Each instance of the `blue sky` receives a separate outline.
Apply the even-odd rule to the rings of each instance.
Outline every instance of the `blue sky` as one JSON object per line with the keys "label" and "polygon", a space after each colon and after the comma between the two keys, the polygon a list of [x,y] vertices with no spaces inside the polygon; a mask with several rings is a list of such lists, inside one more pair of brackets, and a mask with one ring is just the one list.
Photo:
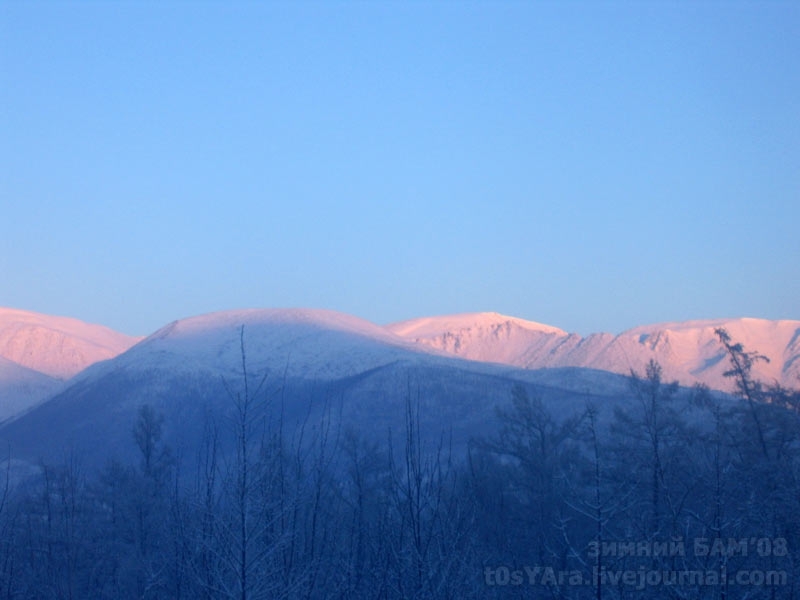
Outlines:
{"label": "blue sky", "polygon": [[433,2],[227,3],[3,2],[0,16],[0,305],[81,318],[134,334],[146,334],[174,319],[226,308],[290,306],[331,308],[383,323],[419,316],[491,310],[587,333],[663,321],[736,316],[800,319],[800,2]]}

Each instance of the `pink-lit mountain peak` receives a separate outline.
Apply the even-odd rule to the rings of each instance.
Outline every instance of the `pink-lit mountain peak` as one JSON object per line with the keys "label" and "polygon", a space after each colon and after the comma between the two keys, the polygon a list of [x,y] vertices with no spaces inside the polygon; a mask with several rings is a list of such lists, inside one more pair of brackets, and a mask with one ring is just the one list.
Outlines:
{"label": "pink-lit mountain peak", "polygon": [[94,363],[115,357],[129,348],[141,339],[120,333],[103,326],[86,323],[77,319],[47,315],[10,308],[0,308],[0,356],[30,369],[61,379],[67,379]]}
{"label": "pink-lit mountain peak", "polygon": [[461,331],[473,331],[496,332],[507,331],[515,328],[526,331],[549,334],[566,335],[566,332],[556,327],[501,314],[494,312],[480,312],[478,313],[467,313],[434,317],[417,318],[388,325],[386,328],[404,337],[429,338],[448,332]]}
{"label": "pink-lit mountain peak", "polygon": [[532,352],[539,351],[569,336],[566,332],[556,327],[490,312],[483,312],[415,319],[388,325],[387,329],[424,347],[449,353],[466,359],[507,364],[517,366],[527,366],[525,357]]}
{"label": "pink-lit mountain peak", "polygon": [[778,383],[792,387],[800,387],[800,321],[782,320],[776,321],[747,318],[698,320],[639,326],[619,334],[597,333],[583,337],[549,326],[491,313],[479,313],[418,319],[390,325],[388,329],[418,344],[467,359],[499,363],[531,369],[561,367],[584,367],[626,374],[632,371],[642,373],[650,359],[662,364],[665,379],[676,380],[685,385],[704,383],[715,389],[731,390],[731,383],[723,375],[728,367],[728,362],[714,329],[725,328],[736,342],[742,343],[746,350],[758,352],[770,358],[770,362],[757,362],[753,374],[767,383]]}
{"label": "pink-lit mountain peak", "polygon": [[752,318],[733,318],[664,323],[637,327],[622,333],[617,337],[631,345],[634,341],[653,354],[655,359],[674,370],[677,379],[689,382],[676,371],[690,372],[697,380],[725,390],[722,374],[728,367],[727,358],[720,360],[722,349],[715,331],[719,328],[725,329],[735,343],[741,343],[746,351],[756,351],[770,360],[760,361],[754,365],[755,374],[767,383],[776,383],[796,387],[800,384],[798,364],[800,356],[800,321],[788,320],[771,320]]}

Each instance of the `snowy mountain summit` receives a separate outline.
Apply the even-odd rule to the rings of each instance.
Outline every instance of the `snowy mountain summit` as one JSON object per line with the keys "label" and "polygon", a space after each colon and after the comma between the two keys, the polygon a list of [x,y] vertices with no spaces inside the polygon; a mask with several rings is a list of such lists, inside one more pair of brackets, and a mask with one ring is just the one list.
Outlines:
{"label": "snowy mountain summit", "polygon": [[433,348],[465,359],[527,367],[527,357],[550,352],[554,343],[558,343],[570,335],[558,328],[492,312],[484,312],[415,319],[392,324],[385,327],[390,331],[423,346]]}
{"label": "snowy mountain summit", "polygon": [[387,329],[413,342],[470,360],[499,363],[529,369],[561,367],[583,367],[627,374],[632,370],[642,373],[651,358],[661,363],[666,378],[676,380],[685,385],[703,383],[714,389],[730,391],[731,385],[722,374],[728,369],[728,361],[715,333],[716,328],[726,328],[734,341],[742,344],[749,351],[757,351],[771,360],[754,364],[754,375],[766,383],[777,383],[789,387],[800,387],[800,321],[786,320],[774,321],[748,318],[688,321],[640,326],[619,334],[597,333],[584,337],[553,327],[495,313],[472,313],[460,315],[423,318],[392,324]]}
{"label": "snowy mountain summit", "polygon": [[27,311],[5,308],[0,308],[0,356],[30,369],[58,379],[67,379],[94,363],[115,357],[135,344],[140,338],[124,335],[103,326],[85,323],[77,319],[45,315]]}
{"label": "snowy mountain summit", "polygon": [[383,365],[397,359],[399,353],[418,351],[417,345],[384,328],[359,318],[328,310],[306,309],[248,309],[217,312],[176,321],[158,330],[115,361],[115,369],[121,365],[140,368],[149,363],[160,369],[171,368],[177,371],[189,371],[213,367],[223,374],[241,373],[243,346],[249,370],[253,373],[267,371],[293,377],[311,377],[329,379],[346,376]]}
{"label": "snowy mountain summit", "polygon": [[115,357],[135,344],[139,338],[128,336],[99,325],[88,324],[76,319],[45,315],[32,312],[0,307],[0,422],[20,413],[45,400],[64,387],[67,380],[92,364]]}

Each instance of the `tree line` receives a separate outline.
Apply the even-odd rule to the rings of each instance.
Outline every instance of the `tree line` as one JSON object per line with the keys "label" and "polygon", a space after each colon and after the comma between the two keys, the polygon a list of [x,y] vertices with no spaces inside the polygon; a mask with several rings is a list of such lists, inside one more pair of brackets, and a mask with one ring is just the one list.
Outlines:
{"label": "tree line", "polygon": [[752,364],[765,358],[734,343],[723,329],[717,334],[728,356],[736,401],[697,386],[690,394],[662,378],[661,366],[651,361],[643,373],[631,373],[629,401],[609,407],[588,405],[578,414],[556,419],[541,398],[522,385],[513,386],[509,405],[498,409],[499,429],[456,453],[446,431],[434,444],[420,436],[419,402],[409,392],[400,434],[380,443],[358,431],[339,430],[330,414],[290,432],[285,429],[261,379],[249,373],[242,330],[241,381],[225,383],[232,414],[225,422],[209,421],[192,461],[175,455],[162,436],[163,418],[151,405],[142,405],[131,432],[139,454],[138,465],[111,461],[97,474],[86,473],[76,455],[56,464],[39,464],[39,476],[23,485],[10,486],[10,465],[0,483],[0,597],[11,599],[305,599],[620,598],[797,598],[800,594],[800,398],[797,392],[763,384],[751,377]]}

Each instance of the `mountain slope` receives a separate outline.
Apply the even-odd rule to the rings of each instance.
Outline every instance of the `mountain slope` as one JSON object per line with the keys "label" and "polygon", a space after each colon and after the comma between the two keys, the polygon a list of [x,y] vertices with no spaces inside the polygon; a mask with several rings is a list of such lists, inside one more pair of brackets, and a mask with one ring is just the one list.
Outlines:
{"label": "mountain slope", "polygon": [[[643,356],[651,355],[665,366],[665,371],[683,383],[691,383],[693,379],[718,389],[731,390],[731,383],[722,376],[729,367],[728,357],[723,351],[714,332],[717,327],[726,329],[734,342],[741,343],[747,351],[756,351],[769,358],[769,362],[760,360],[753,367],[753,375],[766,383],[778,383],[791,387],[800,387],[800,342],[800,321],[741,318],[668,323],[634,328],[618,336],[618,344],[626,346],[632,352],[639,350]],[[597,368],[604,368],[603,361],[599,356],[596,364]]]}
{"label": "mountain slope", "polygon": [[64,383],[62,381],[39,372],[25,367],[0,356],[0,423],[43,401],[64,387]]}
{"label": "mountain slope", "polygon": [[548,354],[567,337],[567,333],[557,328],[494,313],[473,313],[467,314],[416,319],[388,325],[386,329],[418,344],[471,360],[525,366],[529,356],[539,356]]}
{"label": "mountain slope", "polygon": [[88,324],[76,319],[44,315],[32,312],[0,307],[0,356],[26,367],[58,379],[68,379],[93,363],[115,357],[135,344],[140,338],[128,336],[99,325]]}
{"label": "mountain slope", "polygon": [[187,373],[211,369],[223,376],[235,376],[241,373],[241,328],[244,327],[244,341],[249,371],[283,376],[326,379],[335,379],[380,366],[397,359],[398,353],[419,350],[414,344],[370,322],[334,311],[302,309],[250,309],[218,312],[175,321],[159,330],[119,357],[108,369],[129,368],[159,368]]}

